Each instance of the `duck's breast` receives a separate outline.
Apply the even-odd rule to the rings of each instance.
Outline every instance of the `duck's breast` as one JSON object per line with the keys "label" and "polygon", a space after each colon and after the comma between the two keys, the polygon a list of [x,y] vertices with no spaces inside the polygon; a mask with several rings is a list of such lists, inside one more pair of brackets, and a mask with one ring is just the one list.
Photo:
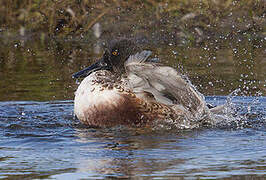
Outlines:
{"label": "duck's breast", "polygon": [[79,120],[86,124],[93,126],[104,127],[112,126],[117,125],[124,125],[137,124],[141,123],[142,116],[140,112],[137,107],[137,100],[135,96],[128,87],[122,86],[109,77],[109,79],[105,76],[101,76],[102,74],[96,72],[87,77],[82,81],[77,90],[75,94],[74,107],[74,111]]}

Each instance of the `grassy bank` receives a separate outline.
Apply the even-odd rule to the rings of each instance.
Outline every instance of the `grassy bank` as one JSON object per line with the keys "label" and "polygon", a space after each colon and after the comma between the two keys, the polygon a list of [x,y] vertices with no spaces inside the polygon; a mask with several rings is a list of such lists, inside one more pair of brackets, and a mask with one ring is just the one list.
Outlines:
{"label": "grassy bank", "polygon": [[110,33],[121,34],[129,32],[135,34],[140,33],[157,26],[162,26],[166,31],[179,33],[178,36],[186,36],[188,39],[200,41],[202,34],[214,34],[218,31],[239,33],[252,30],[260,31],[265,34],[265,22],[264,18],[265,12],[265,1],[261,0],[241,0],[237,1],[229,0],[181,0],[177,1],[171,0],[160,1],[152,0],[147,0],[143,1],[137,0],[128,1],[114,0],[103,1],[87,0],[75,0],[77,1],[67,0],[62,1],[54,0],[11,0],[7,1],[0,1],[0,27],[2,34],[5,32],[23,35],[30,33],[40,32],[50,36],[85,36],[91,33],[93,25],[98,22],[103,26],[103,33]]}

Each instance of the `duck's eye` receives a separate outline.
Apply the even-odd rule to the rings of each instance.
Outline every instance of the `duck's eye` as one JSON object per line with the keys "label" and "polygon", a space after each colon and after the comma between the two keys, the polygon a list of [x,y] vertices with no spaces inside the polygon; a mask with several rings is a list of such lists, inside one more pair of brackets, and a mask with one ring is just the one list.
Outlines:
{"label": "duck's eye", "polygon": [[116,50],[112,52],[112,55],[117,56],[118,55],[118,51]]}

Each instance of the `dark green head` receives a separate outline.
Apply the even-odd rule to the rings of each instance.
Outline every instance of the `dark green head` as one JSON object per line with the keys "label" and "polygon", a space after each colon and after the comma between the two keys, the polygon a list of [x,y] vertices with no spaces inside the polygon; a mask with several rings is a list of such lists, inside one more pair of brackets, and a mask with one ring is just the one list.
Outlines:
{"label": "dark green head", "polygon": [[134,54],[140,51],[141,49],[132,41],[128,39],[123,39],[116,41],[112,41],[108,47],[105,51],[103,57],[94,64],[76,73],[72,76],[74,78],[85,77],[89,75],[92,72],[103,69],[108,70],[120,75],[124,73],[125,71],[124,63],[128,58],[129,56]]}

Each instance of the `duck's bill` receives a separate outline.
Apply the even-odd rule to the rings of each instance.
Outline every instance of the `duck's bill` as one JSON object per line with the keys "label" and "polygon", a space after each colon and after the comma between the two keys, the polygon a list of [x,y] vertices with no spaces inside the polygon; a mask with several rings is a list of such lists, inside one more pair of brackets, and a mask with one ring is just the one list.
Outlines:
{"label": "duck's bill", "polygon": [[104,63],[102,59],[100,60],[88,67],[72,75],[72,78],[80,78],[85,77],[92,73],[93,72],[98,70],[107,69],[107,67],[108,67],[106,63]]}

